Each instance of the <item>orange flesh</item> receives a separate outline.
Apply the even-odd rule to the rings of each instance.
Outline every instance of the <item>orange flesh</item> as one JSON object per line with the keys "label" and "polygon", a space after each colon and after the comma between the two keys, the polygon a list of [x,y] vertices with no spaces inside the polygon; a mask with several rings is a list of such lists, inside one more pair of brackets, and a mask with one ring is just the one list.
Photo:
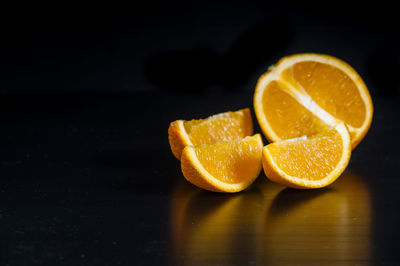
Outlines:
{"label": "orange flesh", "polygon": [[283,73],[283,77],[291,82],[295,81],[294,87],[299,87],[301,92],[301,87],[306,91],[317,104],[333,116],[354,127],[361,127],[365,120],[366,112],[366,107],[354,82],[344,72],[339,69],[329,65],[312,61],[306,61],[297,63]]}
{"label": "orange flesh", "polygon": [[212,145],[203,145],[195,147],[195,152],[198,159],[202,165],[207,171],[209,174],[223,182],[230,184],[238,183],[243,181],[255,171],[260,164],[263,146],[259,138],[253,138],[253,137],[243,141],[223,142],[219,142]]}
{"label": "orange flesh", "polygon": [[233,140],[245,137],[252,134],[252,121],[245,115],[232,112],[227,113],[229,114],[217,115],[211,118],[198,120],[185,121],[184,124],[185,129],[193,145],[210,144],[214,143],[221,140]]}
{"label": "orange flesh", "polygon": [[264,91],[263,98],[263,106],[265,115],[275,134],[282,139],[289,139],[305,135],[310,136],[322,131],[326,124],[299,103],[291,96],[287,93],[283,91],[277,81],[273,81],[269,83]]}
{"label": "orange flesh", "polygon": [[305,179],[310,180],[319,180],[324,178],[333,170],[334,170],[340,160],[343,148],[342,145],[341,137],[336,130],[331,130],[323,134],[319,134],[309,139],[301,140],[280,142],[268,145],[267,147],[275,162],[280,169],[289,175],[294,176],[300,176]]}

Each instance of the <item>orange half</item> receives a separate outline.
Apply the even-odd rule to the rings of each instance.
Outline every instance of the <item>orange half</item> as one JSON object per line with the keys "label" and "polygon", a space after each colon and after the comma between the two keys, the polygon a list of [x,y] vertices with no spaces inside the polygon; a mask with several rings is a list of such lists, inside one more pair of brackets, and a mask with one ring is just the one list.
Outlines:
{"label": "orange half", "polygon": [[254,95],[254,107],[257,119],[264,134],[270,142],[274,142],[304,136],[311,136],[319,132],[327,126],[334,126],[344,121],[350,133],[353,149],[361,141],[369,129],[372,120],[373,110],[372,100],[365,84],[360,76],[350,65],[339,59],[329,55],[315,54],[309,54],[298,54],[282,58],[277,64],[259,78]]}

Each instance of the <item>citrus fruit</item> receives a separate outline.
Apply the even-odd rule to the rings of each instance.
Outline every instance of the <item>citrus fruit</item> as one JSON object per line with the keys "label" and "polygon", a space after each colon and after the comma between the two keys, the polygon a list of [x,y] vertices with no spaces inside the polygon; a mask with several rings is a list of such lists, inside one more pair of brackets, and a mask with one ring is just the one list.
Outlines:
{"label": "citrus fruit", "polygon": [[206,144],[195,146],[190,145],[185,147],[182,153],[181,160],[181,166],[184,177],[193,184],[204,189],[217,192],[237,192],[246,189],[258,176],[261,170],[261,163],[263,143],[260,133],[246,138],[230,141],[220,141],[213,144]]}
{"label": "citrus fruit", "polygon": [[341,122],[345,123],[350,133],[353,149],[361,141],[369,129],[372,119],[373,107],[370,95],[366,86],[359,74],[350,66],[341,60],[331,55],[311,54],[298,54],[282,58],[277,64],[259,78],[254,95],[254,107],[257,119],[264,134],[270,142],[274,142],[297,137],[314,135],[328,125],[333,126]]}
{"label": "citrus fruit", "polygon": [[349,161],[351,153],[351,142],[349,134],[344,124],[340,123],[335,126],[310,137],[306,136],[277,142],[267,145],[263,149],[262,163],[265,174],[272,181],[283,184],[290,187],[306,189],[309,188],[318,188],[326,186],[335,181],[345,169]]}
{"label": "citrus fruit", "polygon": [[207,118],[187,121],[183,120],[178,120],[171,123],[168,130],[170,147],[174,155],[177,159],[181,159],[181,153],[185,146],[190,145],[212,144],[221,140],[233,140],[249,136],[253,134],[253,125],[250,110],[246,108],[235,112],[227,112],[214,115]]}

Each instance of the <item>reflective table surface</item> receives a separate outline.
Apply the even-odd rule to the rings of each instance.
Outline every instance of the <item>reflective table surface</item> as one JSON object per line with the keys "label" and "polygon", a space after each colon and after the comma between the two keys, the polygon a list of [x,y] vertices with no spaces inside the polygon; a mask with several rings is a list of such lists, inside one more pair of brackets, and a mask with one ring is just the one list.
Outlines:
{"label": "reflective table surface", "polygon": [[360,177],[347,171],[338,182],[326,189],[311,191],[300,191],[282,187],[261,179],[248,191],[232,196],[220,196],[197,190],[182,182],[174,189],[170,215],[172,240],[176,264],[184,260],[188,265],[227,264],[243,265],[252,264],[283,264],[292,265],[296,264],[347,263],[351,262],[366,263],[372,259],[371,205],[370,192]]}
{"label": "reflective table surface", "polygon": [[[375,97],[375,117],[370,131],[362,143],[354,150],[349,166],[339,179],[330,186],[319,190],[295,190],[270,182],[263,173],[248,190],[235,194],[214,193],[199,189],[185,181],[181,173],[179,164],[170,151],[167,139],[167,130],[170,120],[183,116],[181,108],[164,108],[171,102],[189,98],[193,106],[185,110],[190,118],[203,103],[198,95],[175,95],[144,93],[135,95],[100,95],[88,97],[9,97],[2,108],[13,115],[13,119],[4,118],[0,144],[8,150],[2,153],[0,204],[1,232],[0,245],[2,265],[253,265],[394,265],[399,263],[398,249],[395,244],[400,237],[398,204],[400,197],[398,140],[392,138],[399,132],[399,125],[394,123],[398,109],[396,101]],[[152,100],[158,104],[159,116],[139,115],[150,108],[148,102]],[[239,108],[244,95],[236,93],[226,100]],[[220,96],[209,100],[211,112],[218,111]]]}

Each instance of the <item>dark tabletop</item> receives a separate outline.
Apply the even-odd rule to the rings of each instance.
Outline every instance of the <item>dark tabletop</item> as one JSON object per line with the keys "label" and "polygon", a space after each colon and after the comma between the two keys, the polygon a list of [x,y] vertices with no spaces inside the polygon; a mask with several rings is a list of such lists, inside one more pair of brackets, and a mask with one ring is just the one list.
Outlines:
{"label": "dark tabletop", "polygon": [[[1,19],[4,40],[1,44],[0,83],[0,265],[316,265],[399,265],[400,215],[399,91],[400,59],[398,52],[400,40],[394,8],[387,5],[340,8],[336,6],[329,8],[314,2],[289,2],[284,5],[261,2],[256,4],[206,1],[199,4],[153,2],[130,8],[55,6],[50,13],[42,6],[9,9],[9,17]],[[248,190],[233,195],[203,191],[186,182],[181,172],[179,161],[174,158],[169,148],[167,130],[170,122],[177,119],[201,118],[224,111],[252,107],[252,95],[258,77],[282,56],[301,52],[329,53],[348,62],[361,74],[370,89],[375,111],[371,128],[364,140],[353,152],[349,166],[339,179],[327,188],[309,191],[294,190],[270,182],[263,173]]]}

